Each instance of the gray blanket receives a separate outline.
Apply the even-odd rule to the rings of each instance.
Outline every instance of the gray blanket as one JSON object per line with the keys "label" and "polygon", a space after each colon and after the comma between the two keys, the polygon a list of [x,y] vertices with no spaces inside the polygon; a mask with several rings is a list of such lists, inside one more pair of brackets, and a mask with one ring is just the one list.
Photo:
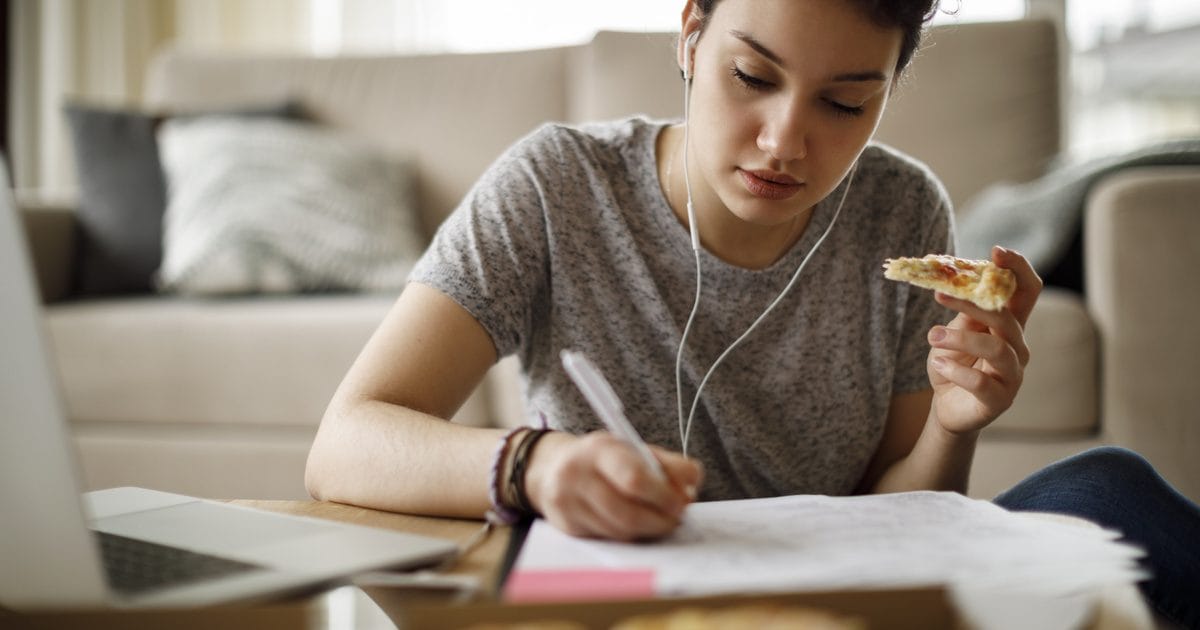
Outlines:
{"label": "gray blanket", "polygon": [[963,257],[989,258],[992,245],[997,244],[1023,253],[1041,275],[1048,273],[1060,263],[1081,228],[1083,208],[1091,186],[1105,176],[1125,168],[1143,166],[1200,164],[1200,137],[1156,144],[1128,152],[1052,169],[1041,178],[1022,184],[1000,184],[989,187],[966,204],[957,227],[958,250]]}

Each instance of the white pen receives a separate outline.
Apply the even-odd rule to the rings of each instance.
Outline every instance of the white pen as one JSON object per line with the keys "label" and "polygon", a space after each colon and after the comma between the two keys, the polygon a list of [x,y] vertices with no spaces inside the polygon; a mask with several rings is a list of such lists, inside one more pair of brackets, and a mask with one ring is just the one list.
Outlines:
{"label": "white pen", "polygon": [[581,353],[563,349],[560,354],[566,372],[583,394],[585,398],[610,432],[633,446],[656,476],[662,480],[666,480],[666,475],[660,463],[625,416],[622,404],[615,392],[597,368]]}

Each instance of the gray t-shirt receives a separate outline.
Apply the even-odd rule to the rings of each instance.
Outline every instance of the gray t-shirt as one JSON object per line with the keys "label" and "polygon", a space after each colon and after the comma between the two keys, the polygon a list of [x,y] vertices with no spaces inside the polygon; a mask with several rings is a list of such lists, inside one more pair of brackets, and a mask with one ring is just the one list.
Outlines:
{"label": "gray t-shirt", "polygon": [[[580,126],[546,125],[517,143],[492,165],[443,225],[409,279],[441,290],[471,313],[490,334],[500,355],[518,354],[523,367],[525,402],[531,418],[542,411],[553,428],[582,433],[603,427],[562,369],[559,354],[564,348],[582,351],[602,370],[622,399],[630,420],[647,442],[681,450],[675,383],[676,350],[695,296],[695,264],[688,231],[676,218],[661,192],[655,161],[655,137],[668,122],[633,119]],[[879,444],[892,395],[929,388],[925,365],[928,328],[951,317],[927,292],[884,279],[880,266],[885,258],[951,252],[953,229],[948,197],[926,167],[889,148],[871,144],[864,151],[838,221],[784,301],[720,366],[705,388],[688,438],[688,453],[702,462],[707,475],[699,496],[709,500],[807,493],[842,495],[853,492]],[[775,264],[763,270],[741,269],[702,251],[703,298],[683,355],[684,413],[707,369],[780,293],[831,221],[845,181],[816,210],[801,240]]]}

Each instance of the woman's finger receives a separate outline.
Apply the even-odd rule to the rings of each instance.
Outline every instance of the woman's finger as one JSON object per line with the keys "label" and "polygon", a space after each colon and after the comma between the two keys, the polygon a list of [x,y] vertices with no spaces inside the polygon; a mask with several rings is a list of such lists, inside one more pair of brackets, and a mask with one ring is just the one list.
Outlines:
{"label": "woman's finger", "polygon": [[[981,325],[981,328],[988,330],[1002,339],[1010,345],[1016,353],[1021,365],[1027,365],[1030,356],[1030,352],[1024,338],[1023,327],[1014,314],[1006,308],[999,311],[990,311],[982,308],[969,301],[956,298],[937,291],[935,298],[939,303],[952,309]],[[949,326],[953,328],[958,320],[957,317]]]}
{"label": "woman's finger", "polygon": [[602,524],[603,537],[614,540],[630,541],[661,537],[668,534],[678,527],[681,521],[679,517],[672,517],[644,503],[629,498],[610,485],[607,489],[599,489],[584,496],[590,510]]}
{"label": "woman's finger", "polygon": [[971,364],[977,359],[983,359],[995,371],[993,375],[1006,382],[1014,380],[1014,376],[1020,374],[1021,368],[1017,354],[1013,347],[999,337],[986,333],[951,328],[947,326],[936,326],[930,330],[928,340],[933,348],[954,353],[954,357],[964,358],[960,363]]}
{"label": "woman's finger", "polygon": [[581,449],[561,470],[543,508],[543,514],[551,524],[570,535],[621,540],[628,540],[662,534],[671,531],[677,524],[676,520],[657,512],[645,505],[625,497],[605,479],[597,467],[591,453]]}
{"label": "woman's finger", "polygon": [[683,490],[674,485],[666,474],[660,475],[647,463],[633,446],[605,433],[597,435],[595,447],[596,465],[601,476],[618,492],[630,501],[637,502],[676,519],[689,501]]}
{"label": "woman's finger", "polygon": [[[665,476],[658,475],[632,446],[603,431],[582,436],[553,440],[554,434],[545,438],[545,445],[556,448],[535,450],[531,471],[538,473],[526,482],[531,501],[550,523],[570,534],[624,540],[662,536],[677,528],[684,508],[691,499]],[[678,465],[668,456],[673,468]]]}
{"label": "woman's finger", "polygon": [[662,465],[672,485],[683,493],[689,502],[696,500],[703,478],[703,470],[699,461],[685,456],[679,453],[651,445],[651,450]]}
{"label": "woman's finger", "polygon": [[935,357],[931,362],[932,368],[948,381],[968,392],[987,408],[998,413],[1011,404],[1011,397],[1005,387],[998,381],[979,369],[956,362],[943,357]]}
{"label": "woman's finger", "polygon": [[545,515],[547,520],[561,531],[570,535],[580,537],[611,539],[616,530],[583,495],[578,495],[576,500],[568,508]]}
{"label": "woman's finger", "polygon": [[995,245],[991,251],[992,261],[999,267],[1011,270],[1015,274],[1017,282],[1017,288],[1014,294],[1007,304],[1007,308],[1012,312],[1023,329],[1043,288],[1043,282],[1029,261],[1018,252]]}

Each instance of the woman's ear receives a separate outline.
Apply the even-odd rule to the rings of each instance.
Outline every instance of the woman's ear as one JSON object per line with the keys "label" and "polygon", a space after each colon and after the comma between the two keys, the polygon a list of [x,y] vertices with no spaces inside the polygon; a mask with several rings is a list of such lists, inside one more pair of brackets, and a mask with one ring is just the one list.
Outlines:
{"label": "woman's ear", "polygon": [[680,35],[677,44],[677,63],[685,79],[691,76],[690,62],[694,62],[694,51],[702,23],[694,0],[688,0],[682,12]]}

